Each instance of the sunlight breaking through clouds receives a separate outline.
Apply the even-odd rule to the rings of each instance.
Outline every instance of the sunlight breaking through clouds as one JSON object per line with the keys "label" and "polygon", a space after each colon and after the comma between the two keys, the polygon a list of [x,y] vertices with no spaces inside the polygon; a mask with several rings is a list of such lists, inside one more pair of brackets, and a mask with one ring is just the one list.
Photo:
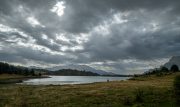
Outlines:
{"label": "sunlight breaking through clouds", "polygon": [[14,29],[4,25],[0,24],[0,32],[4,32],[8,33],[17,32],[17,29]]}
{"label": "sunlight breaking through clouds", "polygon": [[29,24],[31,24],[34,28],[36,25],[40,25],[40,24],[35,18],[31,17],[30,16],[27,20]]}
{"label": "sunlight breaking through clouds", "polygon": [[129,17],[127,16],[131,13],[129,12],[124,12],[122,13],[116,13],[113,17],[114,20],[113,23],[121,24],[122,23],[128,22],[128,20],[124,18]]}
{"label": "sunlight breaking through clouds", "polygon": [[81,46],[75,46],[71,48],[70,49],[74,51],[77,50],[82,50],[84,48]]}
{"label": "sunlight breaking through clouds", "polygon": [[25,37],[28,37],[28,35],[23,32],[19,31],[19,35],[20,34]]}
{"label": "sunlight breaking through clouds", "polygon": [[62,1],[60,2],[57,0],[56,1],[56,5],[51,9],[49,10],[51,11],[58,14],[60,16],[62,16],[64,13],[65,6],[63,5],[67,2]]}
{"label": "sunlight breaking through clouds", "polygon": [[69,38],[68,40],[64,35],[65,34],[59,34],[61,35],[56,34],[56,40],[62,40],[68,42],[69,42]]}
{"label": "sunlight breaking through clouds", "polygon": [[[125,0],[114,0],[110,1],[100,0],[96,1],[88,0],[67,0],[69,1],[63,0],[21,0],[17,1],[9,0],[5,0],[0,3],[0,53],[4,53],[0,57],[4,61],[11,63],[12,62],[18,62],[19,64],[30,63],[56,64],[83,64],[91,66],[97,69],[102,69],[106,71],[110,71],[116,73],[138,72],[143,72],[153,67],[158,67],[167,61],[162,60],[166,58],[168,59],[175,55],[179,55],[180,51],[180,16],[179,11],[180,0],[167,0],[163,1],[151,0],[147,0],[132,1],[129,3]],[[161,62],[154,61],[157,59],[163,61]]]}
{"label": "sunlight breaking through clouds", "polygon": [[43,34],[42,33],[42,38],[45,39],[49,38],[46,36],[48,35]]}

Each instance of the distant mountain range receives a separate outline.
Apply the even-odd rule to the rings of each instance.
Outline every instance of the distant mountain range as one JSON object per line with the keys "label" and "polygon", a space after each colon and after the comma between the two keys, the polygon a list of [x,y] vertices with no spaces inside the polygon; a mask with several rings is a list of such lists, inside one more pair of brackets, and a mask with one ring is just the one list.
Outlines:
{"label": "distant mountain range", "polygon": [[30,66],[27,68],[32,69],[32,68],[35,69],[44,69],[42,67]]}
{"label": "distant mountain range", "polygon": [[116,74],[111,72],[106,72],[102,70],[97,70],[89,66],[83,65],[74,65],[70,64],[72,65],[62,66],[57,66],[50,68],[44,68],[47,70],[52,71],[56,71],[62,69],[70,69],[68,68],[72,69],[76,70],[74,69],[78,70],[82,71],[80,70],[85,71],[83,70],[88,71],[89,71],[100,74],[101,75],[118,75],[120,74]]}
{"label": "distant mountain range", "polygon": [[143,73],[144,74],[151,72],[154,70],[159,70],[164,66],[168,68],[169,70],[173,64],[176,64],[180,69],[180,56],[173,56],[168,62],[163,65],[160,66],[160,68],[149,69],[149,70]]}
{"label": "distant mountain range", "polygon": [[26,67],[20,66],[16,66],[18,67],[32,69],[43,69],[51,71],[56,71],[62,69],[69,69],[69,68],[73,70],[75,70],[75,69],[80,71],[84,71],[84,70],[88,72],[88,71],[102,75],[122,75],[120,74],[116,74],[111,72],[107,72],[102,70],[97,70],[89,66],[83,65],[76,65],[70,64],[72,65],[60,66],[55,66],[51,68],[45,68],[33,66]]}

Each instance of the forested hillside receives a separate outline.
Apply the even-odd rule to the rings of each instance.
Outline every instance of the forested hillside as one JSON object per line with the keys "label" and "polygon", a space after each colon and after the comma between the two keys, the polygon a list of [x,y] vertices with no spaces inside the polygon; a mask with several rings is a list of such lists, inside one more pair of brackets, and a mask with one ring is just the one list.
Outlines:
{"label": "forested hillside", "polygon": [[84,70],[85,71],[81,71],[69,69],[60,69],[62,70],[54,71],[49,71],[44,74],[49,75],[56,75],[69,76],[99,76],[99,74],[88,71],[88,72]]}
{"label": "forested hillside", "polygon": [[35,73],[34,69],[29,70],[29,69],[26,68],[16,67],[12,65],[7,64],[9,63],[0,62],[0,74],[14,74],[27,76],[30,75],[34,76],[38,74],[35,74]]}

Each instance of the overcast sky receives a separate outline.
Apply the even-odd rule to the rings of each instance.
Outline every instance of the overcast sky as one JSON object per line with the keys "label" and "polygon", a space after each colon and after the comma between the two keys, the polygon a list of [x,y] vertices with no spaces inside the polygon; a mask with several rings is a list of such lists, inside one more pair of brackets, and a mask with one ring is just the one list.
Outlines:
{"label": "overcast sky", "polygon": [[36,66],[47,67],[74,64],[87,65],[97,69],[122,74],[127,74],[142,73],[152,68],[158,67],[168,61],[173,56],[180,55],[180,0],[68,0],[64,1],[52,0],[0,0],[0,60],[11,64],[27,66]]}

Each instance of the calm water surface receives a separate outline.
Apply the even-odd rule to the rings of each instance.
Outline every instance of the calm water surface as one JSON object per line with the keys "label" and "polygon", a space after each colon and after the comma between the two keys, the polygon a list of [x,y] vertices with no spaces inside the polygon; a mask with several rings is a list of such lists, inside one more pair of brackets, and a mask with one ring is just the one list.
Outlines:
{"label": "calm water surface", "polygon": [[58,85],[73,84],[84,84],[88,83],[101,82],[106,82],[109,78],[109,81],[113,81],[126,80],[132,77],[113,77],[97,76],[48,76],[52,78],[48,78],[34,79],[25,80],[21,83],[17,83],[17,84],[28,85],[51,85],[49,84]]}

